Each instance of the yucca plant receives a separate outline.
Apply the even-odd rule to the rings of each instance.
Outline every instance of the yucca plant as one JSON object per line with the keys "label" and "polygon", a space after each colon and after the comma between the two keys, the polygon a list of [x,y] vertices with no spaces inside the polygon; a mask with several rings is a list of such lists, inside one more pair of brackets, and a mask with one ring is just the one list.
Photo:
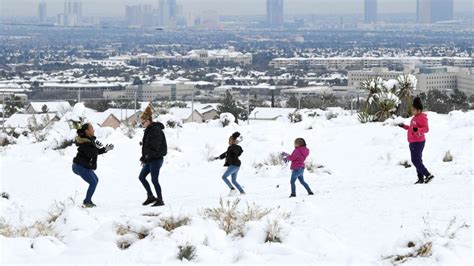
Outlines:
{"label": "yucca plant", "polygon": [[378,99],[376,103],[378,111],[374,114],[377,120],[382,122],[386,120],[392,116],[395,113],[400,102],[399,98],[394,94],[390,92],[383,92],[378,94]]}
{"label": "yucca plant", "polygon": [[398,113],[400,116],[407,117],[411,116],[411,106],[410,104],[412,100],[412,96],[414,91],[416,87],[417,80],[415,76],[410,74],[406,75],[400,75],[397,79],[397,80],[399,84],[398,89],[396,93],[398,97],[399,97],[401,101],[400,106]]}
{"label": "yucca plant", "polygon": [[376,102],[378,99],[378,94],[384,91],[387,88],[385,88],[383,79],[379,77],[375,77],[377,78],[369,78],[361,83],[361,87],[367,91],[368,91],[369,95],[368,96],[365,104],[365,108],[369,114],[374,114],[376,110]]}

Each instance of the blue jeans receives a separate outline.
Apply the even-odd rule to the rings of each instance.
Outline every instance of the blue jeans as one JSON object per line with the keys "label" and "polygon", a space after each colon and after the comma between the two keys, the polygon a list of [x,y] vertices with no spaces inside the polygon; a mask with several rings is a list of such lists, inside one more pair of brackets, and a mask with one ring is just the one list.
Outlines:
{"label": "blue jeans", "polygon": [[416,168],[417,173],[420,178],[424,176],[429,176],[430,174],[429,172],[424,165],[422,159],[422,154],[425,144],[425,142],[413,142],[415,143],[410,143],[409,146],[411,154],[411,160],[413,164]]}
{"label": "blue jeans", "polygon": [[[232,166],[229,166],[223,175],[222,178],[227,185],[230,189],[234,189],[234,186],[238,189],[240,193],[245,193],[244,191],[237,181],[237,177],[240,167],[231,165]],[[231,176],[232,184],[231,183],[228,179],[228,178],[226,177]]]}
{"label": "blue jeans", "polygon": [[292,171],[291,180],[291,193],[292,195],[296,195],[296,188],[295,183],[297,179],[298,179],[303,186],[304,186],[308,193],[310,193],[312,192],[309,186],[304,180],[304,175],[303,177],[304,169],[305,168],[301,168]]}
{"label": "blue jeans", "polygon": [[88,204],[92,203],[92,197],[94,193],[98,183],[98,178],[92,169],[89,169],[84,167],[77,164],[73,164],[72,167],[73,172],[77,175],[78,175],[85,181],[89,184],[89,187],[86,194],[86,197],[83,202],[85,204],[90,203]]}
{"label": "blue jeans", "polygon": [[157,159],[143,165],[142,169],[139,175],[139,179],[146,190],[148,196],[153,196],[153,193],[149,184],[146,179],[147,175],[151,173],[151,179],[154,186],[157,197],[158,200],[162,200],[162,194],[161,187],[158,180],[160,170],[163,164],[163,159]]}

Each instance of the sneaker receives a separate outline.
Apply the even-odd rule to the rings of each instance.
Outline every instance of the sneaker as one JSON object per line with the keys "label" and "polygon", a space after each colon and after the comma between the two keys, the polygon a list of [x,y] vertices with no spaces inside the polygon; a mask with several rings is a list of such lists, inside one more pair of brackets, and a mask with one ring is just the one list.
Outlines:
{"label": "sneaker", "polygon": [[238,192],[237,191],[236,189],[231,189],[228,195],[231,196],[236,196]]}
{"label": "sneaker", "polygon": [[424,177],[422,176],[418,176],[418,181],[414,184],[421,184],[425,183]]}
{"label": "sneaker", "polygon": [[296,197],[296,194],[290,194],[289,198],[293,198]]}
{"label": "sneaker", "polygon": [[308,191],[308,195],[314,195],[314,193],[310,191],[309,193]]}
{"label": "sneaker", "polygon": [[426,184],[430,182],[434,177],[431,173],[428,177],[427,176],[424,182],[425,184],[426,182]]}
{"label": "sneaker", "polygon": [[157,201],[157,200],[153,195],[149,195],[146,200],[147,201],[145,201],[141,204],[144,206],[148,205]]}
{"label": "sneaker", "polygon": [[152,205],[150,206],[154,207],[163,206],[165,205],[163,201],[161,200],[156,200],[156,202]]}
{"label": "sneaker", "polygon": [[246,192],[240,192],[241,195],[246,195]]}
{"label": "sneaker", "polygon": [[86,208],[93,208],[97,206],[93,203],[91,202],[89,203],[83,203],[83,206],[81,207]]}

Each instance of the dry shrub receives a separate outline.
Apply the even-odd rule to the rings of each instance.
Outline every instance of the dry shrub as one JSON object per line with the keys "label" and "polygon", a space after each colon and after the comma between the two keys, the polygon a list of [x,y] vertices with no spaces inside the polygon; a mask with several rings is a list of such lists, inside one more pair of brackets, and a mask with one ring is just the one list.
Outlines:
{"label": "dry shrub", "polygon": [[431,228],[428,220],[424,217],[423,219],[426,227],[423,232],[423,236],[420,240],[416,241],[409,241],[406,245],[407,248],[412,249],[404,254],[397,254],[384,257],[384,259],[389,260],[394,264],[400,264],[406,262],[407,260],[419,257],[430,257],[433,253],[433,244],[441,240],[444,244],[447,240],[454,239],[459,231],[465,228],[471,227],[465,223],[458,225],[457,226],[456,217],[452,218],[444,232]]}
{"label": "dry shrub", "polygon": [[220,228],[226,232],[226,234],[233,234],[242,236],[244,235],[243,230],[246,223],[250,221],[256,221],[260,220],[271,212],[271,209],[263,208],[255,204],[251,205],[247,205],[247,208],[243,210],[244,211],[239,210],[240,199],[237,199],[232,202],[228,199],[225,203],[221,197],[218,208],[208,208],[204,210],[204,216],[217,222]]}
{"label": "dry shrub", "polygon": [[406,168],[410,168],[412,165],[406,160],[404,161],[399,162],[399,165],[404,167]]}
{"label": "dry shrub", "polygon": [[189,217],[183,216],[176,217],[172,215],[171,216],[165,217],[161,219],[162,225],[161,223],[161,227],[167,231],[170,232],[179,227],[184,226],[189,224],[191,220]]}
{"label": "dry shrub", "polygon": [[282,243],[282,236],[281,238],[282,228],[278,220],[274,220],[273,222],[268,222],[266,226],[265,232],[266,236],[265,239],[265,243],[269,242],[278,243]]}
{"label": "dry shrub", "polygon": [[453,157],[450,152],[451,151],[447,151],[445,154],[444,159],[443,157],[443,162],[451,162],[453,161]]}

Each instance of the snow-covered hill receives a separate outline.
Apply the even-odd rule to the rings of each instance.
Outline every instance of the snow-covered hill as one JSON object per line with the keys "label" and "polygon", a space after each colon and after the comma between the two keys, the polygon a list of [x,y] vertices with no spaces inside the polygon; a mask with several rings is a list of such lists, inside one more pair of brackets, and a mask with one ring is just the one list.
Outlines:
{"label": "snow-covered hill", "polygon": [[[411,160],[405,131],[395,126],[393,120],[382,123],[360,124],[354,116],[344,115],[328,120],[325,115],[305,118],[302,123],[251,121],[250,125],[232,125],[222,128],[218,121],[207,124],[186,124],[181,128],[165,130],[170,150],[160,175],[166,206],[157,208],[140,206],[147,195],[138,179],[141,131],[131,140],[118,130],[97,129],[97,137],[104,143],[114,143],[116,150],[99,157],[97,174],[100,181],[93,199],[98,207],[91,209],[79,208],[88,185],[71,171],[71,163],[76,151],[75,146],[59,151],[50,149],[54,140],[74,136],[65,123],[56,124],[46,142],[36,143],[22,136],[15,145],[8,146],[1,151],[1,191],[9,193],[10,199],[0,198],[1,213],[0,230],[4,236],[0,236],[2,263],[179,263],[179,254],[201,263],[349,263],[390,264],[398,260],[414,265],[454,263],[472,264],[472,189],[473,113],[454,112],[448,115],[428,114],[430,125],[424,156],[425,165],[437,177],[428,185],[413,185],[417,178],[414,167],[406,168],[399,164]],[[244,151],[239,179],[248,195],[229,198],[227,188],[221,179],[223,162],[208,160],[226,150],[228,137],[237,130],[242,133]],[[297,183],[297,197],[290,200],[289,166],[281,165],[272,155],[291,151],[295,137],[305,137],[311,152],[305,178],[316,194],[309,197]],[[211,209],[219,206],[220,197],[226,210],[227,201],[231,204],[241,199],[236,211],[248,215],[237,220],[236,231],[227,234],[210,215]],[[248,209],[269,214],[249,222]],[[447,150],[453,155],[453,162],[442,162]],[[269,233],[274,233],[273,242],[266,242]]]}

